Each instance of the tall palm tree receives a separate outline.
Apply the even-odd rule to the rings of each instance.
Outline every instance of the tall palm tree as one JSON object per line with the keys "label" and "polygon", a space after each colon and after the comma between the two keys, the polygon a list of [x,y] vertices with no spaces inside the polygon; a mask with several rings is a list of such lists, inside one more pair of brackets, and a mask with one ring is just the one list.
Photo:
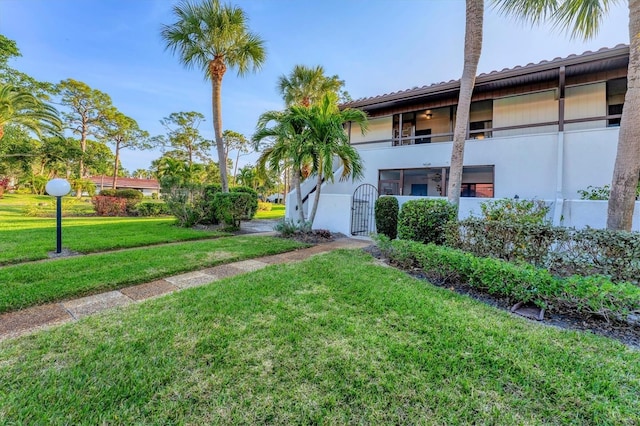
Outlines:
{"label": "tall palm tree", "polygon": [[290,112],[294,121],[303,124],[301,137],[307,148],[305,154],[310,156],[312,166],[311,173],[316,176],[316,188],[314,196],[314,204],[308,220],[313,224],[318,206],[322,185],[325,180],[330,182],[334,182],[334,158],[336,156],[342,168],[341,180],[362,178],[363,172],[362,161],[356,149],[349,143],[349,139],[344,129],[344,125],[349,122],[358,123],[364,135],[368,126],[366,114],[360,110],[347,108],[343,110],[338,109],[336,97],[325,92],[320,102],[307,107],[291,106]]}
{"label": "tall palm tree", "polygon": [[[627,89],[620,126],[617,151],[608,205],[607,228],[617,230],[631,230],[633,213],[635,205],[636,190],[640,174],[640,122],[638,118],[640,114],[640,0],[628,0],[629,14],[629,22],[628,27],[630,43],[630,55],[627,76]],[[548,19],[558,27],[565,30],[570,30],[572,37],[582,37],[586,39],[593,37],[597,32],[601,23],[611,4],[617,3],[617,0],[494,0],[503,13],[514,15],[535,24]]]}
{"label": "tall palm tree", "polygon": [[337,95],[340,90],[344,85],[344,81],[339,79],[337,75],[330,77],[324,76],[324,70],[322,66],[311,67],[307,67],[303,65],[296,65],[292,71],[288,76],[283,75],[278,78],[278,89],[284,99],[286,106],[299,105],[307,107],[314,103],[320,101],[325,93],[333,93]]}
{"label": "tall palm tree", "polygon": [[[236,68],[239,77],[251,71],[259,70],[265,59],[264,41],[258,36],[250,32],[247,26],[247,18],[243,10],[234,6],[221,4],[219,0],[204,0],[200,3],[183,1],[172,9],[177,21],[170,25],[164,25],[161,34],[168,50],[178,54],[182,63],[188,68],[199,67],[212,84],[212,106],[214,130],[219,164],[223,165],[227,162],[222,134],[221,93],[222,79],[228,68]],[[222,192],[228,192],[228,181],[226,167],[220,167]]]}
{"label": "tall palm tree", "polygon": [[10,123],[24,126],[24,127],[42,137],[44,132],[48,132],[56,136],[61,136],[62,125],[57,110],[53,107],[41,101],[30,93],[11,85],[0,84],[0,140],[4,135],[4,126]]}
{"label": "tall palm tree", "polygon": [[460,82],[460,90],[455,122],[448,189],[448,200],[457,207],[459,203],[464,159],[464,150],[469,120],[471,99],[477,72],[477,68],[481,53],[483,34],[483,24],[484,0],[466,0],[466,17],[463,72]]}

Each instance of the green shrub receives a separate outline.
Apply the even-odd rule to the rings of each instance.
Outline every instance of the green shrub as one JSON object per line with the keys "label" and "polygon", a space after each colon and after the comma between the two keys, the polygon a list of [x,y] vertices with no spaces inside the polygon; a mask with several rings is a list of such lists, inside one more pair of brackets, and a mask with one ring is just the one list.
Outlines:
{"label": "green shrub", "polygon": [[251,194],[243,192],[231,192],[227,193],[217,193],[214,197],[214,203],[218,219],[228,225],[234,228],[239,229],[242,220],[251,220],[256,213],[257,203],[254,207],[254,198]]}
{"label": "green shrub", "polygon": [[211,215],[211,210],[212,203],[207,203],[204,193],[205,191],[203,185],[185,183],[180,179],[173,176],[166,176],[160,179],[161,191],[162,196],[171,214],[176,217],[178,226],[185,227],[191,227],[197,224],[205,222]]}
{"label": "green shrub", "polygon": [[550,209],[543,200],[539,200],[500,199],[487,201],[481,204],[482,213],[485,220],[508,221],[523,223],[543,223]]}
{"label": "green shrub", "polygon": [[600,275],[586,277],[574,276],[563,278],[553,276],[549,271],[526,264],[514,264],[497,259],[478,257],[468,252],[432,244],[425,245],[416,242],[399,240],[392,241],[382,235],[377,235],[376,240],[379,247],[389,259],[404,267],[421,267],[430,279],[436,279],[446,282],[461,282],[492,294],[508,297],[513,302],[532,302],[551,311],[576,313],[584,315],[597,315],[609,319],[628,321],[640,311],[640,288],[628,282],[614,283],[607,277]]}
{"label": "green shrub", "polygon": [[249,187],[243,186],[235,186],[237,187],[232,187],[228,190],[232,193],[246,193],[251,195],[252,199],[252,204],[253,214],[250,219],[252,219],[255,214],[258,210],[258,205],[259,197],[257,192],[253,189]]}
{"label": "green shrub", "polygon": [[142,201],[136,205],[135,210],[138,216],[153,216],[170,215],[171,213],[166,203],[161,201]]}
{"label": "green shrub", "polygon": [[375,217],[377,233],[385,235],[391,239],[395,239],[397,237],[399,206],[397,198],[390,196],[383,196],[378,198],[375,204]]}
{"label": "green shrub", "polygon": [[203,187],[203,192],[202,205],[200,208],[206,213],[201,222],[207,224],[215,225],[220,223],[216,210],[216,206],[214,202],[214,198],[217,193],[221,193],[222,189],[221,184],[208,184]]}
{"label": "green shrub", "polygon": [[562,227],[555,227],[547,223],[521,223],[509,221],[487,221],[476,218],[470,218],[447,225],[446,240],[447,245],[484,257],[492,257],[508,261],[519,261],[546,268],[555,275],[567,277],[575,274],[585,276],[600,274],[610,277],[613,282],[630,282],[638,285],[640,277],[640,233],[587,228],[580,230]]}
{"label": "green shrub", "polygon": [[281,236],[289,238],[297,234],[308,233],[312,233],[312,226],[311,222],[305,222],[301,223],[290,219],[283,219],[274,226],[274,230],[280,234]]}
{"label": "green shrub", "polygon": [[445,200],[441,199],[425,199],[410,200],[403,204],[399,213],[398,224],[398,235],[400,239],[411,240],[426,243],[444,244],[445,240],[445,225],[456,218],[456,210],[454,206]]}
{"label": "green shrub", "polygon": [[116,197],[117,190],[115,189],[102,189],[99,194],[101,196]]}

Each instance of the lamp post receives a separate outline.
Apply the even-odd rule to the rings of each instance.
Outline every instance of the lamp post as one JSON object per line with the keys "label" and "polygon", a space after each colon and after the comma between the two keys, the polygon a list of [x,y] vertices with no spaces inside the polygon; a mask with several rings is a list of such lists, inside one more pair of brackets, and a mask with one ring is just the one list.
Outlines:
{"label": "lamp post", "polygon": [[62,216],[62,196],[67,195],[70,191],[71,187],[67,180],[59,178],[56,178],[49,181],[46,185],[45,189],[48,194],[57,198],[57,204],[56,208],[57,214],[57,243],[56,254],[60,254],[62,250],[62,228],[61,224]]}

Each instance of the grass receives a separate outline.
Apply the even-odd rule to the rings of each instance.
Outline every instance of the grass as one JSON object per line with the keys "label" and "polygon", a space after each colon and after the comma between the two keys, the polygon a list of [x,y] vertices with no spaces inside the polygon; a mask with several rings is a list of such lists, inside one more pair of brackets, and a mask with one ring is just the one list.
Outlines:
{"label": "grass", "polygon": [[296,264],[280,265],[181,292],[0,344],[0,423],[51,424],[521,424],[637,424],[640,413],[640,353],[606,338],[533,324],[444,289],[435,288],[394,269],[373,265],[370,257],[361,252],[339,251]]}
{"label": "grass", "polygon": [[[174,218],[168,217],[157,218],[113,217],[63,217],[63,247],[78,252],[87,253],[173,242],[212,238],[231,234],[215,231],[208,231],[176,227]],[[47,258],[49,252],[54,251],[56,247],[56,222],[54,217],[30,217],[25,214],[36,209],[55,215],[55,200],[49,196],[5,194],[4,198],[0,200],[0,265],[4,265]],[[72,214],[92,214],[93,210],[91,203],[84,199],[78,200],[73,197],[63,197],[64,210]],[[258,219],[284,217],[284,206],[274,205],[271,212],[259,212]]]}
{"label": "grass", "polygon": [[253,220],[268,219],[280,219],[284,218],[285,212],[285,206],[281,204],[272,204],[272,207],[270,211],[258,211]]}
{"label": "grass", "polygon": [[204,268],[245,259],[289,251],[304,246],[294,241],[274,237],[238,236],[204,241],[187,242],[137,249],[96,254],[89,256],[62,258],[45,262],[7,266],[0,269],[0,313],[16,310],[43,303],[57,301],[79,296],[146,282],[187,271]]}

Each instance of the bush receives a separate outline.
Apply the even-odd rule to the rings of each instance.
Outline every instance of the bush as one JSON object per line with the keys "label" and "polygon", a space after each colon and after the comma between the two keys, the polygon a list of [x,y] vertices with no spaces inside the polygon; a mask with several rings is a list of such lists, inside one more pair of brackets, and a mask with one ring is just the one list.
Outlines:
{"label": "bush", "polygon": [[252,209],[254,213],[249,220],[253,218],[258,210],[258,203],[259,199],[258,194],[255,190],[249,187],[243,186],[238,186],[228,189],[232,193],[246,193],[251,195],[252,199]]}
{"label": "bush", "polygon": [[616,284],[606,277],[601,275],[587,277],[573,276],[566,278],[554,277],[549,271],[525,264],[517,265],[497,259],[478,257],[460,250],[430,244],[426,245],[415,242],[398,240],[390,241],[387,237],[380,235],[376,239],[379,247],[391,260],[405,267],[409,266],[422,268],[431,279],[438,279],[446,282],[461,282],[495,295],[506,296],[513,302],[532,302],[551,311],[596,315],[609,319],[632,321],[632,315],[640,314],[640,288],[626,282]]}
{"label": "bush", "polygon": [[297,234],[308,233],[312,233],[312,226],[311,222],[304,222],[302,223],[294,221],[290,219],[283,219],[274,226],[274,230],[280,234],[281,236],[289,238]]}
{"label": "bush", "polygon": [[127,215],[134,215],[138,214],[136,209],[136,205],[142,200],[144,196],[142,192],[134,189],[104,189],[100,191],[100,196],[114,197],[124,199],[126,206],[126,211]]}
{"label": "bush", "polygon": [[550,209],[543,200],[538,200],[500,199],[496,200],[487,201],[481,204],[481,209],[485,220],[508,221],[523,223],[543,223]]}
{"label": "bush", "polygon": [[600,274],[607,276],[614,282],[630,282],[638,285],[640,277],[640,233],[586,228],[582,230],[553,226],[549,224],[522,223],[503,221],[486,221],[476,218],[469,218],[457,223],[448,225],[446,244],[482,257],[492,257],[508,261],[520,261],[546,268],[555,275],[567,277],[575,274],[585,276]]}
{"label": "bush", "polygon": [[115,189],[102,189],[99,194],[101,196],[116,197],[117,190]]}
{"label": "bush", "polygon": [[100,195],[92,197],[92,202],[97,216],[127,216],[127,200],[123,198],[107,196]]}
{"label": "bush", "polygon": [[170,214],[176,217],[178,226],[185,227],[191,227],[197,224],[205,222],[211,215],[211,204],[207,202],[204,193],[206,188],[199,184],[185,184],[178,178],[171,176],[167,176],[160,179],[162,196],[169,210]]}
{"label": "bush", "polygon": [[135,210],[138,216],[153,216],[170,215],[171,213],[166,203],[161,201],[142,201],[136,205]]}
{"label": "bush", "polygon": [[377,233],[385,235],[391,239],[395,239],[397,236],[398,223],[399,205],[397,198],[390,196],[383,196],[378,198],[375,204],[375,217]]}
{"label": "bush", "polygon": [[445,225],[456,218],[456,207],[445,200],[439,199],[424,199],[410,200],[403,204],[399,213],[398,224],[398,234],[400,239],[411,240],[426,243],[444,244],[445,240]]}
{"label": "bush", "polygon": [[241,192],[231,192],[227,193],[217,193],[214,197],[214,203],[218,219],[228,225],[237,229],[240,227],[241,220],[251,220],[256,213],[257,203],[254,204],[254,198],[252,194]]}

